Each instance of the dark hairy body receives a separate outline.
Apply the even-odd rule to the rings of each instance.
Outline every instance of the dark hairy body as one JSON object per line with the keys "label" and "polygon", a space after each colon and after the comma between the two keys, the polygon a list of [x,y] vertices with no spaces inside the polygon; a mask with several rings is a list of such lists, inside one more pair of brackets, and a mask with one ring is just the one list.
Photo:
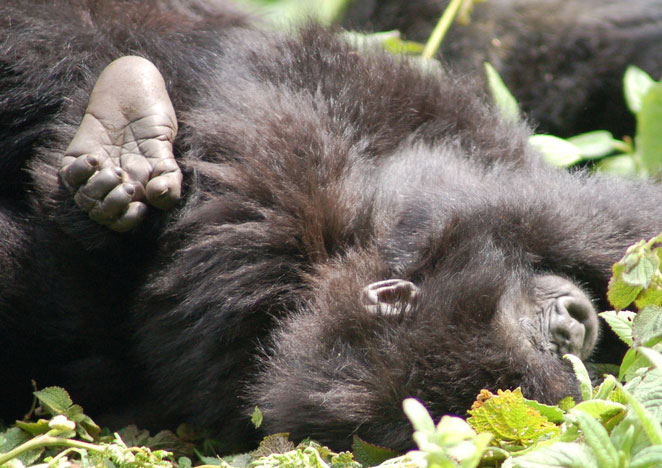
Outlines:
{"label": "dark hairy body", "polygon": [[[376,50],[356,50],[333,33],[311,25],[292,35],[258,31],[223,4],[185,6],[176,2],[44,1],[6,0],[0,7],[0,129],[3,153],[0,162],[0,359],[10,395],[0,400],[3,418],[13,418],[29,407],[29,380],[65,386],[90,414],[105,414],[107,424],[135,423],[157,429],[186,421],[211,429],[231,446],[240,447],[261,436],[247,421],[255,404],[265,413],[264,432],[290,432],[294,438],[309,436],[338,448],[347,447],[354,432],[370,442],[401,449],[411,446],[411,429],[400,409],[402,399],[419,398],[436,414],[463,414],[481,388],[521,388],[528,397],[551,403],[579,390],[570,367],[560,356],[566,352],[603,359],[614,346],[606,333],[596,353],[597,321],[590,297],[600,309],[612,265],[630,243],[662,231],[662,188],[650,183],[559,171],[545,166],[527,144],[529,130],[522,124],[504,122],[470,80],[412,66],[404,60]],[[89,219],[57,177],[63,157],[82,120],[94,83],[108,63],[125,55],[144,56],[160,70],[178,119],[173,151],[182,173],[181,197],[171,210],[148,207],[144,220],[127,232],[117,233]]]}
{"label": "dark hairy body", "polygon": [[[662,76],[662,0],[498,0],[476,4],[469,25],[454,24],[442,45],[439,57],[455,70],[483,75],[482,63],[487,61],[494,65],[518,100],[524,112],[538,132],[569,136],[592,130],[610,130],[619,138],[634,133],[634,118],[626,106],[623,94],[623,76],[628,65],[637,65],[657,80]],[[398,29],[410,40],[426,41],[442,12],[449,2],[445,0],[357,0],[351,4],[345,23],[348,27],[376,31]]]}

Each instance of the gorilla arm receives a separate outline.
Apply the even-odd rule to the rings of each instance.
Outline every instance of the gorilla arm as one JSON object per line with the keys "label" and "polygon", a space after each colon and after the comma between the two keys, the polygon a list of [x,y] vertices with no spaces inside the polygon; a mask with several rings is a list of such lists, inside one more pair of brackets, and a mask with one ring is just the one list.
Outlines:
{"label": "gorilla arm", "polygon": [[163,210],[171,208],[180,197],[182,175],[173,155],[172,146],[177,130],[177,121],[160,72],[148,60],[134,56],[126,56],[114,61],[103,71],[95,85],[82,121],[62,160],[59,173],[61,182],[73,193],[76,204],[95,221],[119,232],[129,231],[138,225],[147,213],[147,204]]}

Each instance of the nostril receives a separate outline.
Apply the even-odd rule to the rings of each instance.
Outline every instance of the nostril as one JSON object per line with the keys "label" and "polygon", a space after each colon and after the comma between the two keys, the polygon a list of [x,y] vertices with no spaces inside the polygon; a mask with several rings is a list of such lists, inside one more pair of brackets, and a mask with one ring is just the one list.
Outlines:
{"label": "nostril", "polygon": [[558,305],[566,310],[571,317],[580,322],[584,322],[595,314],[594,308],[588,299],[584,297],[575,297],[565,296],[558,299]]}
{"label": "nostril", "polygon": [[599,327],[597,314],[589,298],[581,288],[567,279],[552,275],[544,275],[536,278],[535,284],[539,300],[545,313],[543,318],[546,322],[548,333],[547,337],[549,349],[559,355],[570,352],[584,359],[589,356],[597,341]]}
{"label": "nostril", "polygon": [[582,294],[576,294],[556,298],[550,320],[550,341],[555,344],[559,354],[571,353],[583,357],[587,357],[594,345],[597,335],[597,322],[594,309],[590,301]]}
{"label": "nostril", "polygon": [[584,325],[569,315],[564,308],[557,308],[554,312],[550,320],[550,341],[555,344],[557,350],[560,355],[568,353],[575,354],[581,357],[584,346],[586,329]]}

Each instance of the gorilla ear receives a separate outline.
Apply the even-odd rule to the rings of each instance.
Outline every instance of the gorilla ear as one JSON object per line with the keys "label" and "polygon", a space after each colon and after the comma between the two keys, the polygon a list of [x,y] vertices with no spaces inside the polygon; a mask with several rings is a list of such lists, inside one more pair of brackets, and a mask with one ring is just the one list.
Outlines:
{"label": "gorilla ear", "polygon": [[388,316],[394,316],[409,310],[418,292],[418,288],[412,283],[408,281],[400,279],[390,279],[370,284],[363,289],[361,295],[362,304],[370,313]]}

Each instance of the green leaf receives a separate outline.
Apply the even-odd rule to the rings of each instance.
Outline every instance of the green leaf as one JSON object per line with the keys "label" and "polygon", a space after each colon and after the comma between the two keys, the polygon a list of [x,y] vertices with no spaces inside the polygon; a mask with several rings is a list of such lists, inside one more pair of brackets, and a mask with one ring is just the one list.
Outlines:
{"label": "green leaf", "polygon": [[520,118],[520,112],[518,104],[516,100],[509,90],[496,70],[491,64],[484,62],[484,67],[489,88],[496,105],[505,119],[509,121],[518,121]]}
{"label": "green leaf", "polygon": [[659,468],[662,464],[662,446],[655,446],[647,447],[636,453],[632,458],[627,468]]}
{"label": "green leaf", "polygon": [[582,395],[583,400],[587,401],[592,399],[592,386],[590,377],[586,368],[581,360],[577,357],[571,354],[567,354],[563,356],[563,359],[569,360],[573,368],[576,377],[579,382],[580,386],[580,390]]}
{"label": "green leaf", "polygon": [[581,134],[566,139],[566,141],[572,144],[577,148],[584,159],[593,159],[603,157],[611,153],[619,143],[610,132],[603,130],[597,130],[590,132]]}
{"label": "green leaf", "polygon": [[425,432],[434,432],[435,428],[434,422],[426,408],[417,400],[412,398],[408,398],[403,401],[403,409],[416,431]]}
{"label": "green leaf", "polygon": [[626,410],[625,405],[615,402],[607,400],[600,400],[592,399],[594,400],[584,401],[579,403],[573,408],[572,412],[580,411],[594,418],[602,418],[606,419]]}
{"label": "green leaf", "polygon": [[16,421],[15,425],[20,428],[34,436],[40,435],[45,433],[50,430],[49,424],[49,420],[43,419],[39,419],[38,421],[32,422]]}
{"label": "green leaf", "polygon": [[[625,385],[625,389],[629,391],[639,401],[648,409],[654,412],[657,420],[662,422],[662,371],[650,366],[650,362],[642,355],[646,363],[646,367],[642,368],[632,380]],[[627,402],[623,394],[621,402]]]}
{"label": "green leaf", "polygon": [[643,288],[647,288],[658,273],[660,262],[659,252],[653,248],[657,241],[657,237],[648,241],[642,240],[629,247],[624,255],[612,268],[612,275],[608,287],[608,299],[617,310],[627,307],[639,294]]}
{"label": "green leaf", "polygon": [[[610,381],[603,381],[599,386],[595,392],[593,397],[595,401],[605,400],[611,397],[616,384]],[[614,400],[609,400],[612,401]]]}
{"label": "green leaf", "polygon": [[361,49],[372,46],[379,46],[385,50],[395,55],[418,55],[422,52],[424,45],[416,42],[403,40],[398,30],[383,31],[372,33],[362,33],[354,31],[348,31],[343,33],[343,37],[351,44],[355,47]]}
{"label": "green leaf", "polygon": [[[27,433],[17,427],[12,427],[0,435],[0,454],[5,454],[10,451],[29,441],[30,437]],[[19,466],[19,467],[32,465],[44,453],[44,448],[43,446],[24,452],[15,459],[18,463],[13,466]],[[7,466],[11,464],[7,464],[2,466]]]}
{"label": "green leaf", "polygon": [[633,326],[632,330],[634,343],[639,346],[650,346],[653,342],[658,341],[661,336],[662,338],[662,308],[658,306],[647,306],[639,311],[633,321]]}
{"label": "green leaf", "polygon": [[658,272],[656,272],[648,288],[644,289],[638,296],[635,301],[635,306],[640,310],[648,306],[658,306],[662,305],[662,275]]}
{"label": "green leaf", "polygon": [[251,421],[255,428],[258,429],[261,425],[263,421],[263,416],[261,411],[256,405],[253,412],[251,417]]}
{"label": "green leaf", "polygon": [[353,436],[352,451],[356,460],[362,465],[366,467],[372,467],[380,464],[387,460],[395,457],[399,455],[399,453],[387,448],[382,447],[366,442],[356,435]]}
{"label": "green leaf", "polygon": [[563,411],[567,411],[576,406],[576,402],[572,396],[568,395],[560,400],[558,404],[558,407]]}
{"label": "green leaf", "polygon": [[525,403],[521,390],[518,388],[511,392],[499,390],[497,394],[473,406],[468,412],[471,416],[466,421],[478,432],[487,432],[493,434],[497,442],[513,443],[524,446],[530,445],[540,439],[552,437],[559,434],[560,428],[552,423],[537,410],[530,407]]}
{"label": "green leaf", "polygon": [[618,468],[619,457],[617,451],[613,445],[606,430],[596,419],[581,411],[577,412],[573,409],[572,414],[576,419],[579,426],[582,431],[584,439],[588,445],[592,448],[598,461],[600,468]]}
{"label": "green leaf", "polygon": [[[263,438],[257,449],[252,452],[252,458],[258,458],[262,456],[268,456],[275,453],[285,453],[296,449],[296,446],[289,439],[289,433],[277,433],[275,434],[271,434]],[[228,457],[224,457],[224,459],[234,466],[244,461],[241,459],[229,459]]]}
{"label": "green leaf", "polygon": [[633,346],[632,329],[633,320],[636,314],[629,311],[608,311],[597,314],[603,318],[618,337],[629,346]]}
{"label": "green leaf", "polygon": [[[657,445],[662,444],[662,429],[658,421],[656,421],[650,413],[638,399],[621,385],[620,382],[616,382],[626,400],[630,405],[643,429],[652,444]],[[607,379],[613,379],[615,380],[613,376],[608,376]]]}
{"label": "green leaf", "polygon": [[618,155],[607,157],[596,162],[594,167],[596,171],[609,173],[626,178],[632,178],[638,175],[637,165],[631,154],[618,154]]}
{"label": "green leaf", "polygon": [[617,273],[617,271],[624,267],[617,264],[614,267],[614,273],[608,284],[608,289],[607,298],[611,305],[618,311],[619,311],[627,307],[636,299],[638,295],[643,289],[641,286],[632,286],[624,282]]}
{"label": "green leaf", "polygon": [[638,262],[631,268],[626,268],[621,275],[622,280],[629,285],[638,287],[647,288],[649,285],[659,265],[660,261],[658,256],[648,252],[646,252],[640,257]]}
{"label": "green leaf", "polygon": [[331,468],[362,468],[362,465],[355,460],[353,454],[350,452],[341,452],[331,456],[330,465]]}
{"label": "green leaf", "polygon": [[574,443],[557,442],[548,446],[544,446],[536,450],[523,455],[513,458],[513,468],[601,468],[594,453],[586,444]]}
{"label": "green leaf", "polygon": [[387,51],[393,54],[418,55],[424,50],[424,45],[420,43],[412,41],[407,41],[403,40],[399,37],[386,38],[382,43],[383,48]]}
{"label": "green leaf", "polygon": [[550,135],[536,134],[529,137],[529,143],[541,153],[544,161],[553,166],[563,168],[571,166],[582,160],[582,155],[579,149],[573,144],[563,139]]}
{"label": "green leaf", "polygon": [[637,349],[653,366],[662,371],[662,353],[650,348],[641,347]]}
{"label": "green leaf", "polygon": [[632,113],[637,113],[641,110],[643,98],[648,92],[651,86],[655,85],[655,81],[646,72],[635,66],[629,66],[624,75],[624,91],[626,102]]}
{"label": "green leaf", "polygon": [[85,415],[81,406],[74,404],[67,410],[66,415],[68,418],[76,423],[76,432],[81,439],[89,441],[97,440],[101,433],[101,429],[89,416]]}
{"label": "green leaf", "polygon": [[6,453],[10,451],[28,440],[30,436],[17,427],[13,427],[4,432],[0,436],[0,453]]}
{"label": "green leaf", "polygon": [[613,429],[610,436],[613,445],[619,449],[627,459],[631,457],[632,450],[636,437],[636,432],[641,428],[629,421],[624,421]]}
{"label": "green leaf", "polygon": [[635,348],[630,348],[626,353],[623,359],[620,367],[618,376],[619,380],[629,381],[636,373],[640,368],[648,366],[648,362],[644,357],[640,356]]}
{"label": "green leaf", "polygon": [[531,408],[537,411],[551,422],[558,424],[560,424],[564,421],[564,417],[565,413],[559,406],[554,406],[543,404],[537,401],[524,398],[524,403]]}
{"label": "green leaf", "polygon": [[636,114],[637,120],[636,141],[636,152],[644,168],[646,168],[651,175],[656,175],[659,171],[662,164],[662,83],[654,83],[649,89],[643,98],[641,110]]}
{"label": "green leaf", "polygon": [[67,391],[59,387],[48,387],[34,392],[35,397],[37,398],[44,409],[48,411],[52,415],[66,414],[67,412],[73,404],[73,403]]}

